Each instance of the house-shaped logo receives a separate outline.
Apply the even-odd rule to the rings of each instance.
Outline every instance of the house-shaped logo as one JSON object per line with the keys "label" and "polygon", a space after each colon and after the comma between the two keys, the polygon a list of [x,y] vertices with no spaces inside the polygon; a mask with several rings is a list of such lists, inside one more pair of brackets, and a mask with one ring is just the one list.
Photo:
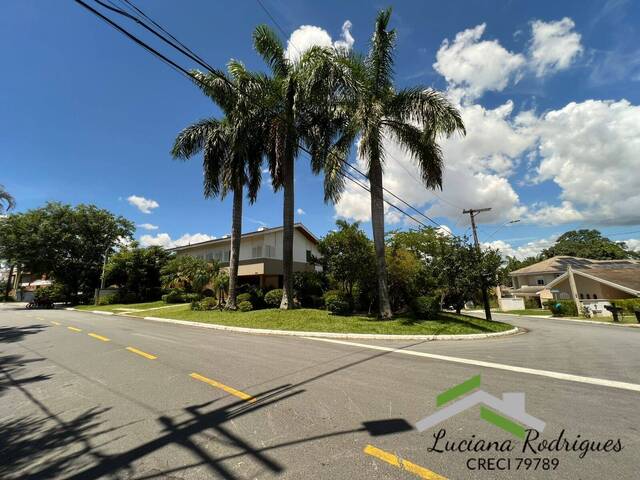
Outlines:
{"label": "house-shaped logo", "polygon": [[[510,433],[519,438],[524,438],[526,434],[526,427],[542,432],[545,427],[545,422],[525,412],[525,394],[520,392],[516,393],[504,393],[501,399],[481,390],[477,390],[480,386],[480,374],[442,393],[435,398],[438,407],[448,404],[447,406],[424,418],[416,423],[417,430],[421,432],[438,424],[445,420],[473,407],[480,404],[480,415],[482,419]],[[463,396],[472,391],[471,395]]]}

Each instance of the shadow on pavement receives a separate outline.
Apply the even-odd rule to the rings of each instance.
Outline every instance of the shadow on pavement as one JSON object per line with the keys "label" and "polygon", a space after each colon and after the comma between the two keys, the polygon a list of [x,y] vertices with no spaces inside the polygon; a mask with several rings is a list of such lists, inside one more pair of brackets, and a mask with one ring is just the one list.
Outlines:
{"label": "shadow on pavement", "polygon": [[34,325],[30,325],[18,327],[12,326],[4,326],[0,327],[0,342],[8,343],[21,341],[25,336],[38,333],[47,328],[47,325],[35,324]]}

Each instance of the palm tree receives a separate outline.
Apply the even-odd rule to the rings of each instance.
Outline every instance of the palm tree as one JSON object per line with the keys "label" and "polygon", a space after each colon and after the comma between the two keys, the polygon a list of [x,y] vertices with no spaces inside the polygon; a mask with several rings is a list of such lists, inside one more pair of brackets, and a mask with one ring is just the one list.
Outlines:
{"label": "palm tree", "polygon": [[[401,144],[416,162],[420,172],[422,181],[427,188],[442,188],[443,157],[437,142],[442,135],[448,136],[456,132],[465,133],[464,126],[459,112],[442,94],[426,87],[421,86],[396,90],[393,83],[393,53],[396,35],[394,30],[388,30],[391,8],[378,13],[369,53],[364,59],[352,55],[349,60],[353,76],[351,98],[345,97],[344,108],[349,110],[349,121],[343,128],[343,137],[339,143],[345,153],[359,134],[358,155],[366,161],[370,189],[371,209],[371,218],[376,257],[379,299],[379,316],[386,319],[392,316],[387,285],[387,271],[385,258],[383,176],[385,157],[384,141],[390,138]],[[341,164],[333,167],[342,168]]]}
{"label": "palm tree", "polygon": [[252,118],[249,111],[245,110],[247,104],[238,89],[241,79],[227,77],[219,72],[206,74],[194,71],[198,86],[222,108],[227,117],[220,121],[213,118],[203,120],[188,127],[181,132],[176,139],[172,151],[174,158],[187,159],[200,152],[204,152],[203,166],[204,172],[204,197],[225,197],[230,190],[233,194],[231,241],[229,269],[229,292],[226,308],[235,310],[242,221],[243,196],[245,185],[250,204],[256,200],[261,181],[262,146],[264,142],[259,136],[260,130],[252,126]]}
{"label": "palm tree", "polygon": [[[293,246],[294,224],[294,166],[302,146],[311,153],[311,166],[315,174],[319,173],[329,166],[328,155],[334,149],[344,119],[332,100],[340,90],[339,86],[346,79],[342,65],[332,61],[333,48],[313,47],[303,52],[299,59],[293,63],[287,58],[283,45],[275,32],[265,25],[260,25],[253,32],[254,47],[271,69],[271,76],[253,75],[252,92],[260,92],[259,97],[261,125],[264,132],[262,136],[266,139],[265,152],[268,162],[274,190],[283,190],[283,293],[280,309],[293,309]],[[331,197],[336,182],[326,181],[332,177],[330,173],[325,181],[327,199]]]}
{"label": "palm tree", "polygon": [[0,185],[0,213],[8,211],[15,208],[15,201],[12,195],[7,192],[3,185]]}

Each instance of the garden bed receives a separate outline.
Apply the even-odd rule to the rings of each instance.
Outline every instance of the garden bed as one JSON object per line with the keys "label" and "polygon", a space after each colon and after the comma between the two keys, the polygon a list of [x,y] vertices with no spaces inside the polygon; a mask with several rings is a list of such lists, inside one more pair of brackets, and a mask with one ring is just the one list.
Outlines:
{"label": "garden bed", "polygon": [[416,335],[456,335],[503,332],[514,328],[509,324],[449,313],[442,313],[429,320],[417,320],[410,317],[397,317],[391,320],[379,320],[372,317],[355,315],[345,316],[330,315],[326,310],[310,309],[298,309],[286,311],[275,309],[256,310],[248,312],[204,311],[192,311],[187,304],[148,312],[142,311],[132,313],[132,315],[142,317],[149,316],[238,327],[296,331],[346,333]]}

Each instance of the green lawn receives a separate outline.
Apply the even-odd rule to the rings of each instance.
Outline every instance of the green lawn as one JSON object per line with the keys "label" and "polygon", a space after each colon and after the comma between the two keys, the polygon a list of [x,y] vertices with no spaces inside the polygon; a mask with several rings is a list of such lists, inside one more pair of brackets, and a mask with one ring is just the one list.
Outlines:
{"label": "green lawn", "polygon": [[521,310],[516,310],[500,312],[505,314],[524,315],[546,316],[550,316],[551,312],[546,309],[523,309]]}
{"label": "green lawn", "polygon": [[136,316],[150,316],[242,327],[300,331],[315,331],[347,333],[394,334],[465,334],[498,332],[512,329],[511,325],[467,316],[444,313],[432,320],[422,321],[401,317],[386,321],[382,321],[364,316],[332,316],[326,310],[308,309],[299,309],[287,311],[276,309],[259,310],[248,312],[202,311],[191,311],[188,304],[147,312],[132,312]]}
{"label": "green lawn", "polygon": [[[613,323],[613,317],[595,317],[591,318],[579,317],[565,317],[568,318],[580,320],[588,320],[592,321],[609,323]],[[635,315],[625,314],[619,323],[630,324],[638,324]]]}
{"label": "green lawn", "polygon": [[167,306],[167,304],[160,300],[158,301],[145,303],[131,304],[117,304],[96,306],[92,305],[80,305],[75,307],[76,309],[81,310],[94,310],[114,312],[122,311],[126,311],[128,309],[147,309]]}

